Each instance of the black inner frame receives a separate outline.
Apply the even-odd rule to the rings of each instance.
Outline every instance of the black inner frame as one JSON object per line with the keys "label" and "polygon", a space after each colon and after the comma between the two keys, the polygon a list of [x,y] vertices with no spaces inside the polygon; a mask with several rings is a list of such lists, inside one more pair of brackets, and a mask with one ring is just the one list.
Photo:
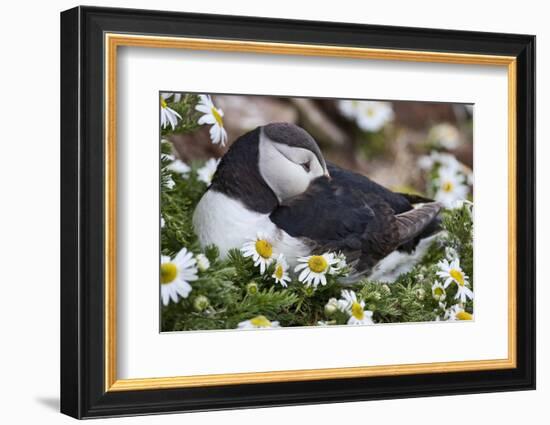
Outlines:
{"label": "black inner frame", "polygon": [[[533,389],[535,385],[535,36],[490,33],[242,17],[124,9],[77,7],[61,14],[61,346],[61,412],[78,418],[284,405],[288,405]],[[517,368],[491,371],[440,373],[378,377],[155,390],[104,392],[104,170],[104,36],[107,32],[308,44],[516,56],[517,65]]]}

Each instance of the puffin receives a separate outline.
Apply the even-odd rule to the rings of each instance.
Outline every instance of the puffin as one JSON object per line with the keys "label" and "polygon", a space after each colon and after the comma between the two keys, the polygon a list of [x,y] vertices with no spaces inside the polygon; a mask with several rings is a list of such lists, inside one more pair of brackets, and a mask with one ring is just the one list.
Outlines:
{"label": "puffin", "polygon": [[283,254],[289,265],[296,264],[296,258],[328,252],[343,253],[352,271],[347,281],[353,282],[378,270],[383,261],[397,252],[412,253],[419,243],[440,231],[440,204],[424,197],[391,191],[365,176],[345,169],[326,161],[315,139],[304,128],[288,123],[269,123],[238,137],[221,159],[210,185],[198,203],[193,215],[193,225],[201,246],[217,245],[222,259],[227,257],[230,250],[241,247],[260,233],[268,238],[275,252]]}

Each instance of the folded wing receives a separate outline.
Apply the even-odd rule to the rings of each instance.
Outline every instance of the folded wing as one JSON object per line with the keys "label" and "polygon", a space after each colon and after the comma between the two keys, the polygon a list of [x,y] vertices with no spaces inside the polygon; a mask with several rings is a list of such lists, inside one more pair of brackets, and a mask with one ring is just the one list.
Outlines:
{"label": "folded wing", "polygon": [[320,178],[313,182],[305,193],[287,201],[273,212],[270,217],[273,222],[292,236],[301,238],[312,247],[312,252],[342,251],[355,269],[357,274],[361,275],[369,272],[376,263],[393,251],[412,242],[426,231],[438,226],[433,224],[440,210],[439,204],[431,202],[414,208],[405,196],[390,191],[362,176],[331,167],[330,171],[332,179]]}

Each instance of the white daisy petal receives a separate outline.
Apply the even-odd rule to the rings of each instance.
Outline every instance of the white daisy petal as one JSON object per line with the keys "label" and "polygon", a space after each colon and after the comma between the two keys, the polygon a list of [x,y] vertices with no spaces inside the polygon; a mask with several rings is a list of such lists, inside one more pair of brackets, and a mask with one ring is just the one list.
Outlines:
{"label": "white daisy petal", "polygon": [[214,117],[211,115],[202,115],[204,116],[200,117],[198,121],[196,122],[200,125],[208,124],[212,125],[213,124],[216,122]]}
{"label": "white daisy petal", "polygon": [[166,306],[169,304],[170,300],[169,294],[169,290],[161,288],[161,293],[163,305]]}
{"label": "white daisy petal", "polygon": [[161,293],[163,305],[167,305],[171,299],[175,303],[179,302],[178,295],[183,298],[187,298],[192,289],[190,282],[198,279],[196,261],[192,254],[184,246],[176,255],[173,260],[166,256],[161,257]]}
{"label": "white daisy petal", "polygon": [[227,134],[224,128],[224,124],[223,120],[224,112],[215,106],[210,96],[206,95],[199,95],[200,100],[195,109],[203,114],[198,121],[198,125],[206,125],[204,124],[212,125],[209,132],[212,143],[224,145],[227,139]]}

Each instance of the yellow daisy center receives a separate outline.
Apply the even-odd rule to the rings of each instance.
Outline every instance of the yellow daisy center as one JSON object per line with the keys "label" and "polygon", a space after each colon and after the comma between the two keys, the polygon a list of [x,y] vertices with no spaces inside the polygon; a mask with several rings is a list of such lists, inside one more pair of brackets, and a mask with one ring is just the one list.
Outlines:
{"label": "yellow daisy center", "polygon": [[250,322],[253,325],[257,327],[271,327],[271,322],[264,316],[262,314],[251,319]]}
{"label": "yellow daisy center", "polygon": [[257,240],[255,244],[255,248],[258,254],[265,259],[267,259],[271,258],[273,251],[272,246],[268,241],[262,239],[258,240]]}
{"label": "yellow daisy center", "polygon": [[442,190],[445,192],[450,192],[452,191],[454,186],[453,185],[452,183],[447,181],[448,182],[444,182],[442,186]]}
{"label": "yellow daisy center", "polygon": [[465,311],[460,311],[460,312],[456,314],[456,318],[460,320],[471,320],[473,319],[473,315]]}
{"label": "yellow daisy center", "polygon": [[211,110],[212,114],[214,117],[217,123],[220,127],[223,127],[223,121],[222,117],[218,111],[215,107],[212,107]]}
{"label": "yellow daisy center", "polygon": [[169,262],[161,264],[160,271],[160,275],[162,285],[163,284],[168,284],[172,282],[176,279],[178,272],[177,266],[174,263]]}
{"label": "yellow daisy center", "polygon": [[308,261],[308,266],[310,270],[316,273],[320,273],[325,272],[328,266],[328,262],[326,260],[323,256],[311,256],[309,260]]}
{"label": "yellow daisy center", "polygon": [[275,273],[275,277],[278,279],[282,279],[284,272],[283,268],[281,264],[279,264],[276,266]]}
{"label": "yellow daisy center", "polygon": [[364,310],[362,306],[358,302],[354,302],[352,305],[351,309],[351,313],[353,317],[354,317],[358,320],[363,320],[364,318]]}
{"label": "yellow daisy center", "polygon": [[164,98],[160,97],[160,104],[162,108],[167,108],[167,104]]}
{"label": "yellow daisy center", "polygon": [[374,116],[375,112],[376,111],[372,108],[368,108],[367,111],[367,115],[370,117]]}
{"label": "yellow daisy center", "polygon": [[455,269],[451,269],[449,273],[452,278],[461,286],[463,286],[465,282],[464,279],[464,274],[459,270]]}
{"label": "yellow daisy center", "polygon": [[438,297],[442,296],[444,293],[444,289],[440,287],[435,287],[433,293],[434,291],[434,295],[436,295]]}

